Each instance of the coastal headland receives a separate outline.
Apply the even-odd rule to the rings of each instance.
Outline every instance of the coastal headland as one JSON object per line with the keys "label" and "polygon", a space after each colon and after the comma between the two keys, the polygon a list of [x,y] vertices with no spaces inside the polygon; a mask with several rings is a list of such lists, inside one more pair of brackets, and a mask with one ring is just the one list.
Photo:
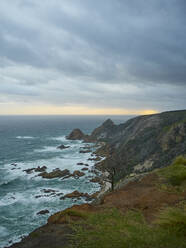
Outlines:
{"label": "coastal headland", "polygon": [[[11,248],[36,248],[89,247],[101,248],[99,247],[131,247],[136,248],[144,247],[182,248],[186,247],[185,237],[186,223],[186,114],[186,110],[181,111],[174,111],[151,115],[146,115],[133,118],[129,120],[124,124],[116,125],[109,119],[104,122],[101,126],[97,128],[89,135],[85,134],[80,129],[75,129],[69,134],[68,139],[77,139],[86,142],[94,143],[99,146],[95,152],[95,168],[102,171],[102,175],[99,179],[102,185],[102,189],[96,196],[96,200],[80,205],[75,205],[63,211],[61,211],[49,217],[47,224],[37,229],[31,233],[20,242],[11,246]],[[78,192],[73,192],[73,196],[78,197]],[[113,187],[111,191],[111,183]]]}

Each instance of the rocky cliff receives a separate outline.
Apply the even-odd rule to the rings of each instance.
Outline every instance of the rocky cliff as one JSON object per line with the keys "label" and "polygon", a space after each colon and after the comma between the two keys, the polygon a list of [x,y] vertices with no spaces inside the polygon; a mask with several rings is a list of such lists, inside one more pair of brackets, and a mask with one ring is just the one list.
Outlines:
{"label": "rocky cliff", "polygon": [[[126,175],[135,172],[142,172],[165,166],[173,160],[176,156],[186,154],[186,110],[176,111],[164,112],[159,114],[139,116],[128,120],[125,124],[116,125],[109,119],[106,121],[99,127],[94,130],[91,135],[84,135],[84,140],[104,142],[107,144],[97,151],[100,155],[102,153],[107,155],[106,160],[99,165],[102,167],[114,167],[116,170],[116,178],[118,179],[122,178]],[[83,139],[82,134],[81,137]]]}
{"label": "rocky cliff", "polygon": [[[172,165],[165,168],[156,170],[150,173],[143,173],[133,177],[126,178],[118,183],[119,187],[115,190],[102,196],[100,203],[77,205],[63,211],[58,212],[50,217],[47,224],[37,229],[19,243],[11,246],[13,248],[31,248],[82,247],[124,247],[134,247],[138,248],[147,247],[167,247],[172,248],[185,247],[185,239],[186,221],[185,206],[186,193],[185,189],[186,175],[186,159],[180,156]],[[186,155],[186,110],[180,111],[165,112],[160,114],[141,116],[132,119],[123,124],[115,125],[110,119],[94,130],[91,135],[86,135],[77,129],[68,136],[69,139],[80,139],[86,141],[97,142],[102,142],[102,147],[96,151],[97,153],[106,155],[106,159],[97,165],[108,168],[115,167],[116,175],[118,180],[131,173],[148,171],[158,167],[163,167],[171,163],[174,158],[179,155]]]}

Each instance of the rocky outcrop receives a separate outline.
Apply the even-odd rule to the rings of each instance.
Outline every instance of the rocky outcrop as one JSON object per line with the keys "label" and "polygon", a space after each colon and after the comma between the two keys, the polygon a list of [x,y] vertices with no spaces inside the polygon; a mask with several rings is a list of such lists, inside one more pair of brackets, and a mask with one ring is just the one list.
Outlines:
{"label": "rocky outcrop", "polygon": [[57,168],[58,169],[56,169],[51,172],[43,172],[38,175],[39,176],[40,176],[47,179],[59,178],[63,178],[70,175],[70,171],[67,169],[61,171],[61,170]]}
{"label": "rocky outcrop", "polygon": [[87,193],[83,193],[76,190],[71,193],[67,194],[59,199],[64,200],[66,198],[78,198],[78,199],[82,197],[89,201],[90,200],[92,200],[95,196],[94,195],[90,195]]}
{"label": "rocky outcrop", "polygon": [[78,170],[75,170],[71,175],[72,177],[77,178],[81,177],[85,175],[86,174]]}
{"label": "rocky outcrop", "polygon": [[90,135],[93,140],[98,140],[98,141],[107,139],[111,134],[112,136],[112,132],[115,131],[116,126],[111,119],[106,120],[101,126],[100,126],[94,130],[91,134],[92,135]]}
{"label": "rocky outcrop", "polygon": [[67,137],[67,139],[74,140],[83,140],[85,142],[92,142],[103,141],[108,138],[117,127],[112,121],[113,120],[108,119],[100,126],[94,130],[91,134],[92,135],[87,135],[83,133],[80,129],[74,129]]}
{"label": "rocky outcrop", "polygon": [[[125,124],[116,125],[109,119],[105,121],[102,125],[97,128],[88,136],[80,134],[82,140],[89,140],[101,144],[101,147],[95,152],[97,156],[104,156],[106,157],[105,161],[102,161],[97,164],[97,168],[103,168],[104,170],[108,168],[115,168],[116,172],[115,179],[118,180],[133,172],[143,172],[153,170],[153,169],[165,166],[177,156],[181,154],[186,154],[186,110],[180,111],[173,111],[157,114],[140,116],[130,119]],[[96,160],[91,158],[88,160]]]}
{"label": "rocky outcrop", "polygon": [[116,168],[116,180],[121,178],[135,171],[145,172],[153,170],[153,169],[165,166],[173,160],[177,155],[186,154],[186,111],[173,111],[171,112],[165,112],[160,114],[141,116],[132,119],[123,124],[119,125],[112,139],[108,139],[108,143],[110,146],[110,153],[105,161],[105,166]]}
{"label": "rocky outcrop", "polygon": [[87,136],[79,129],[74,129],[66,138],[70,140],[85,140],[83,139]]}

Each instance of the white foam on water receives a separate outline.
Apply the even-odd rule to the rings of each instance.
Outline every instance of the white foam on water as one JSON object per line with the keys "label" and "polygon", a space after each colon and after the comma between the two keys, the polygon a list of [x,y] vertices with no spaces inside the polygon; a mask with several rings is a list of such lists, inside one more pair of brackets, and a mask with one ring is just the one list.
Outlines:
{"label": "white foam on water", "polygon": [[35,139],[37,137],[29,136],[16,136],[17,139]]}
{"label": "white foam on water", "polygon": [[10,241],[5,241],[3,240],[0,244],[0,248],[8,247],[13,244],[20,242],[22,238],[20,237],[13,236],[13,238],[12,236]]}
{"label": "white foam on water", "polygon": [[16,202],[17,200],[14,193],[7,193],[0,201],[0,206],[7,206],[12,204]]}
{"label": "white foam on water", "polygon": [[55,140],[64,142],[68,141],[66,138],[66,136],[60,136],[58,137],[53,137],[48,139],[53,140]]}
{"label": "white foam on water", "polygon": [[54,146],[45,146],[41,149],[36,149],[32,152],[40,153],[47,152],[59,152],[63,151]]}

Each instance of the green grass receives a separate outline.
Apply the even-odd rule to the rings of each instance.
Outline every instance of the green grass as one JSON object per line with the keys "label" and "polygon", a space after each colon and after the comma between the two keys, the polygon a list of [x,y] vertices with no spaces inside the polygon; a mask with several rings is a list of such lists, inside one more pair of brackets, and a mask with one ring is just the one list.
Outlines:
{"label": "green grass", "polygon": [[[72,239],[72,243],[70,248],[186,248],[186,202],[180,200],[180,204],[175,207],[167,207],[160,210],[153,223],[150,224],[146,223],[142,213],[136,210],[130,211],[124,215],[118,209],[110,209],[100,212],[86,214],[86,218],[84,218],[79,221],[72,224],[75,234]],[[180,156],[169,166],[165,168],[157,170],[156,172],[159,176],[162,182],[162,188],[171,192],[183,192],[186,187],[186,158]]]}
{"label": "green grass", "polygon": [[90,213],[87,219],[76,224],[75,223],[73,227],[76,233],[73,239],[72,245],[69,247],[82,248],[186,248],[186,244],[185,233],[184,231],[186,227],[185,225],[185,221],[181,222],[182,217],[183,213],[176,208],[174,216],[173,211],[169,209],[162,211],[157,219],[157,223],[153,225],[148,225],[145,220],[142,214],[138,211],[130,211],[125,215],[120,212],[116,209],[112,209],[110,210],[105,210],[104,212],[96,213]]}
{"label": "green grass", "polygon": [[168,183],[173,186],[181,186],[181,185],[186,183],[186,159],[182,156],[180,156],[176,158],[172,165],[169,166],[160,170],[159,171],[158,173],[167,180]]}
{"label": "green grass", "polygon": [[186,237],[186,204],[184,203],[182,207],[183,208],[169,207],[160,212],[160,213],[156,221],[156,223],[165,228],[172,228],[177,233],[181,233],[185,235]]}

